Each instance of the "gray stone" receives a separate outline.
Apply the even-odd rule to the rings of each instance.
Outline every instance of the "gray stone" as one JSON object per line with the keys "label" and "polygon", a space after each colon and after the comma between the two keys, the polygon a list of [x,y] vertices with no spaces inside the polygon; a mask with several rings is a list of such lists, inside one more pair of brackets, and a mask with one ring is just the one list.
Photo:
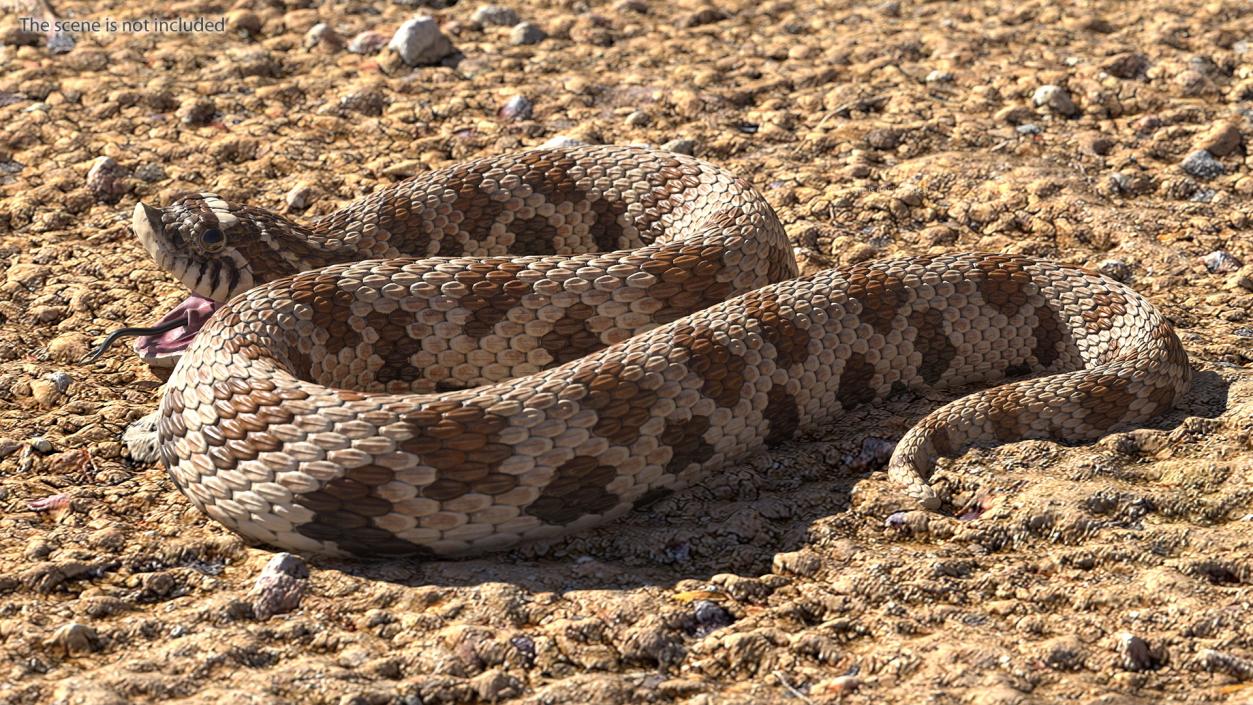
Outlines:
{"label": "gray stone", "polygon": [[149,163],[140,166],[135,170],[134,175],[138,178],[146,182],[155,182],[166,178],[166,174],[161,164]]}
{"label": "gray stone", "polygon": [[307,31],[303,39],[303,44],[306,49],[311,49],[319,46],[329,50],[337,50],[343,48],[343,39],[331,26],[324,22],[316,24]]}
{"label": "gray stone", "polygon": [[104,203],[111,204],[118,201],[125,189],[124,179],[125,171],[115,160],[107,156],[101,156],[95,160],[87,175],[87,187],[98,200]]}
{"label": "gray stone", "polygon": [[1243,265],[1238,258],[1223,250],[1216,250],[1205,256],[1203,261],[1208,271],[1214,274],[1222,274],[1238,270]]}
{"label": "gray stone", "polygon": [[312,187],[306,183],[298,183],[288,192],[285,199],[288,212],[296,212],[305,210],[308,206],[312,199],[313,191]]}
{"label": "gray stone", "polygon": [[1100,273],[1117,281],[1125,283],[1131,279],[1132,274],[1130,266],[1122,260],[1116,259],[1105,259],[1097,265],[1097,269]]}
{"label": "gray stone", "polygon": [[514,95],[501,107],[498,113],[501,118],[508,120],[529,120],[533,115],[533,102],[525,96],[521,95]]}
{"label": "gray stone", "polygon": [[544,149],[552,149],[584,145],[586,143],[577,139],[563,135],[556,135],[540,145],[539,148]]}
{"label": "gray stone", "polygon": [[675,153],[690,156],[694,155],[697,145],[696,141],[689,139],[680,138],[667,141],[661,145],[661,149]]}
{"label": "gray stone", "polygon": [[547,38],[546,32],[534,24],[527,22],[523,22],[514,26],[510,35],[510,42],[514,45],[532,45],[537,44]]}
{"label": "gray stone", "polygon": [[472,16],[472,20],[484,26],[514,26],[520,22],[520,16],[512,9],[496,5],[485,5],[478,8]]}
{"label": "gray stone", "polygon": [[395,51],[408,66],[433,65],[453,53],[452,43],[440,30],[437,21],[429,16],[419,15],[403,23],[397,30],[387,47]]}
{"label": "gray stone", "polygon": [[1181,168],[1187,173],[1198,178],[1208,180],[1216,177],[1225,173],[1225,168],[1211,153],[1205,150],[1196,150],[1188,155],[1181,164]]}
{"label": "gray stone", "polygon": [[377,52],[387,45],[388,39],[384,34],[373,31],[363,31],[352,38],[346,49],[351,53],[360,54],[372,54]]}
{"label": "gray stone", "polygon": [[250,594],[254,616],[259,620],[264,620],[273,615],[287,613],[298,608],[307,587],[309,572],[307,565],[302,558],[293,554],[283,552],[275,555],[267,564],[259,576]]}
{"label": "gray stone", "polygon": [[1055,85],[1049,84],[1038,87],[1031,98],[1037,107],[1045,107],[1056,114],[1068,117],[1078,114],[1078,110],[1066,89]]}
{"label": "gray stone", "polygon": [[647,112],[636,110],[631,113],[626,117],[625,121],[628,126],[637,127],[641,127],[646,126],[651,123],[651,118]]}

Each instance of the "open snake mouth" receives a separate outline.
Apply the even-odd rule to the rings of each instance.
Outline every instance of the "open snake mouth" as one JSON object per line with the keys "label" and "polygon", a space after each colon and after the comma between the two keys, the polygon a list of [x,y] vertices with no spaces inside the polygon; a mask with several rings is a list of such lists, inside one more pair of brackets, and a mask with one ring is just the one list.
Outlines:
{"label": "open snake mouth", "polygon": [[128,327],[114,331],[83,360],[87,363],[98,358],[121,337],[137,337],[132,349],[148,364],[155,367],[172,367],[203,326],[229,295],[229,287],[224,277],[219,277],[217,272],[207,283],[205,273],[208,269],[204,264],[193,260],[171,243],[162,220],[162,210],[138,203],[132,221],[132,228],[146,250],[162,268],[174,274],[191,289],[190,295],[150,327]]}
{"label": "open snake mouth", "polygon": [[224,304],[192,293],[149,329],[153,333],[140,335],[132,345],[137,354],[148,364],[156,366],[170,366],[177,360],[177,356],[189,345],[215,311]]}

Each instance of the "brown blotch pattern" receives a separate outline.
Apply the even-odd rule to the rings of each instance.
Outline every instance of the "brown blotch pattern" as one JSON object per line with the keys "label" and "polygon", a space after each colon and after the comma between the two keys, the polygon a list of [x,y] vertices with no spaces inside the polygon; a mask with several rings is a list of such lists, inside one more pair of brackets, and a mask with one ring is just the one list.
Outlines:
{"label": "brown blotch pattern", "polygon": [[583,357],[606,346],[598,336],[587,329],[587,321],[596,315],[596,310],[591,306],[579,301],[566,309],[561,317],[552,324],[552,330],[542,336],[539,341],[541,347],[550,354],[558,365]]}
{"label": "brown blotch pattern", "polygon": [[710,426],[709,416],[695,415],[689,420],[680,422],[672,421],[668,422],[659,439],[662,444],[671,448],[672,455],[665,468],[665,473],[673,475],[681,472],[694,463],[701,464],[709,460],[715,452],[715,448],[703,439]]}
{"label": "brown blotch pattern", "polygon": [[516,477],[495,471],[498,465],[513,454],[512,447],[500,442],[498,434],[507,426],[507,418],[475,406],[464,406],[457,402],[438,402],[403,416],[413,436],[399,443],[399,449],[417,456],[420,463],[435,468],[437,480],[419,489],[419,495],[439,501],[445,501],[471,493],[498,495],[516,487]]}
{"label": "brown blotch pattern", "polygon": [[702,379],[701,393],[712,399],[721,407],[731,408],[741,399],[746,365],[743,357],[733,354],[727,345],[717,342],[711,329],[685,326],[675,331],[674,347],[687,350],[690,356],[688,365],[691,371]]}
{"label": "brown blotch pattern", "polygon": [[978,261],[971,275],[977,286],[984,301],[1005,316],[1011,316],[1019,312],[1028,301],[1026,287],[1031,281],[1031,276],[1026,268],[1030,261],[1020,257],[1009,255],[991,255]]}
{"label": "brown blotch pattern", "polygon": [[1034,331],[1035,344],[1032,353],[1040,365],[1046,369],[1051,367],[1062,356],[1062,344],[1065,339],[1065,332],[1063,324],[1057,313],[1048,305],[1035,308],[1035,314],[1038,320],[1038,324]]}
{"label": "brown blotch pattern", "polygon": [[784,312],[777,298],[762,294],[757,291],[745,295],[743,299],[747,318],[758,322],[763,338],[775,348],[775,361],[778,366],[785,369],[808,358],[811,337],[809,331],[801,327]]}
{"label": "brown blotch pattern", "polygon": [[875,390],[871,385],[875,372],[875,367],[867,362],[864,354],[852,353],[845,362],[840,378],[836,397],[843,409],[848,410],[865,403],[872,401],[875,397]]}
{"label": "brown blotch pattern", "polygon": [[998,390],[994,390],[989,401],[990,410],[987,415],[987,420],[997,441],[1006,442],[1022,439],[1026,434],[1028,429],[1020,412],[1026,400],[1020,392],[1011,387],[1003,387]]}
{"label": "brown blotch pattern", "polygon": [[773,385],[767,394],[767,404],[764,415],[770,426],[765,439],[766,446],[773,446],[788,440],[795,434],[800,424],[800,414],[796,400],[782,385]]}
{"label": "brown blotch pattern", "polygon": [[409,385],[422,376],[422,371],[412,363],[412,356],[421,350],[421,340],[411,337],[406,329],[414,320],[414,314],[398,308],[389,313],[373,311],[366,317],[366,325],[377,333],[378,339],[374,344],[374,354],[382,358],[383,364],[376,374],[377,382],[383,385],[396,381]]}
{"label": "brown blotch pattern", "polygon": [[621,499],[605,487],[615,479],[617,472],[614,467],[600,464],[594,456],[576,456],[556,469],[552,479],[539,497],[526,508],[525,512],[550,524],[567,524],[585,515],[604,513],[618,504]]}
{"label": "brown blotch pattern", "polygon": [[909,300],[911,290],[906,287],[895,272],[877,269],[867,265],[857,265],[847,272],[847,297],[860,303],[861,309],[859,316],[861,321],[869,324],[878,332],[885,335],[890,332],[893,320],[901,309]]}
{"label": "brown blotch pattern", "polygon": [[648,288],[649,295],[665,305],[652,316],[657,323],[668,323],[727,299],[732,290],[732,284],[728,281],[720,281],[718,277],[724,271],[725,265],[722,259],[725,249],[717,246],[673,243],[659,247],[646,263],[642,264],[642,270],[657,277],[659,281]]}
{"label": "brown blotch pattern", "polygon": [[340,343],[340,347],[354,347],[362,341],[359,333],[351,328],[348,322],[353,296],[351,292],[338,286],[338,278],[336,274],[323,271],[316,271],[312,273],[297,275],[290,280],[291,296],[293,303],[310,307],[312,311],[312,324],[318,328],[326,331],[329,341]]}
{"label": "brown blotch pattern", "polygon": [[455,275],[455,280],[468,288],[470,293],[459,300],[459,304],[471,312],[472,317],[464,326],[465,334],[476,339],[491,334],[495,325],[505,318],[524,296],[531,292],[531,286],[516,277],[525,267],[506,258],[491,258],[470,265],[464,270]]}
{"label": "brown blotch pattern", "polygon": [[926,384],[933,384],[940,380],[956,357],[958,352],[945,331],[943,313],[934,307],[913,312],[909,318],[909,324],[915,330],[913,345],[923,358],[918,373]]}
{"label": "brown blotch pattern", "polygon": [[1080,405],[1086,412],[1083,421],[1094,430],[1105,431],[1117,425],[1126,415],[1130,406],[1138,398],[1128,390],[1128,381],[1113,375],[1106,374],[1099,377],[1085,380],[1078,383],[1078,388],[1083,395]]}
{"label": "brown blotch pattern", "polygon": [[1098,333],[1102,331],[1111,330],[1114,326],[1117,317],[1125,314],[1127,301],[1122,294],[1114,290],[1095,293],[1093,297],[1094,307],[1084,310],[1081,314],[1085,324],[1085,328],[1091,333]]}
{"label": "brown blotch pattern", "polygon": [[639,385],[637,379],[628,379],[625,365],[619,362],[611,362],[604,365],[583,369],[573,377],[572,384],[586,387],[587,393],[582,402],[585,407],[596,412],[597,421],[592,430],[597,434],[615,444],[628,445],[640,437],[640,428],[651,418],[653,405],[657,398],[656,393]]}

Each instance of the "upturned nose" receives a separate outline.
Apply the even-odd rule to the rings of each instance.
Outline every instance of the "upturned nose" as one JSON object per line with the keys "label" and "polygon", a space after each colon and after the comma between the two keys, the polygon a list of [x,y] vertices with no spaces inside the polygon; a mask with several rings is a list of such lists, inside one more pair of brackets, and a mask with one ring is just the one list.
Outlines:
{"label": "upturned nose", "polygon": [[151,207],[146,203],[140,202],[135,205],[135,212],[130,219],[130,227],[144,244],[153,243],[162,229],[162,223],[160,223],[160,209]]}

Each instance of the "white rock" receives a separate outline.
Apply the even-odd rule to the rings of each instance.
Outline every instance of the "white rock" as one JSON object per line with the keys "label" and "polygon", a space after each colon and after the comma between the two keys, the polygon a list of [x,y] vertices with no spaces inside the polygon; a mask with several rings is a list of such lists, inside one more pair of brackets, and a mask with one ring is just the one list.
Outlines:
{"label": "white rock", "polygon": [[432,65],[454,52],[451,42],[440,30],[437,21],[429,16],[420,15],[408,20],[399,27],[388,44],[389,48],[397,52],[405,63],[410,66]]}

